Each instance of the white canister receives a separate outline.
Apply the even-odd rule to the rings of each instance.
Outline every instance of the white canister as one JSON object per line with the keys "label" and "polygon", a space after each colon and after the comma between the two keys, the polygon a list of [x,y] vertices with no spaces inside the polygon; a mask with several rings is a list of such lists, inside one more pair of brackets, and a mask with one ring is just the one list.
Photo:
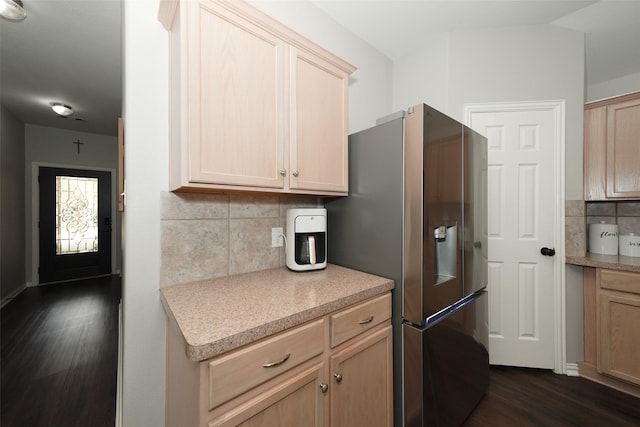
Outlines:
{"label": "white canister", "polygon": [[611,255],[618,255],[618,224],[608,224],[603,221],[598,224],[589,224],[589,252],[598,254]]}
{"label": "white canister", "polygon": [[633,233],[629,233],[628,235],[619,235],[619,254],[625,256],[640,257],[640,236]]}

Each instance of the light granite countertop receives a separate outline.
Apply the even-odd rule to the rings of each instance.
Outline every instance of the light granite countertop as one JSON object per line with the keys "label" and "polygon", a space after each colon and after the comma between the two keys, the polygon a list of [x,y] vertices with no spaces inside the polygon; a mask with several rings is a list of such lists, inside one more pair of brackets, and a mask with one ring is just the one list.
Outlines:
{"label": "light granite countertop", "polygon": [[603,268],[607,269],[640,273],[640,257],[633,257],[613,255],[606,255],[587,253],[585,257],[569,256],[566,257],[566,263],[586,267]]}
{"label": "light granite countertop", "polygon": [[187,359],[194,361],[202,361],[311,320],[391,290],[395,286],[392,280],[330,264],[324,270],[304,272],[292,272],[285,267],[166,287],[160,290],[161,301],[169,318],[177,325],[184,338]]}

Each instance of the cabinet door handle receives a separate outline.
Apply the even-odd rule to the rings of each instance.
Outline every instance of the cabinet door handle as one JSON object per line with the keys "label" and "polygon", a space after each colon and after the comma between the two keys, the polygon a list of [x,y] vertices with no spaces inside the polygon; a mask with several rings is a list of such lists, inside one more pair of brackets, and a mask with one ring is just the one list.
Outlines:
{"label": "cabinet door handle", "polygon": [[290,358],[291,354],[289,353],[287,353],[282,359],[277,361],[264,364],[263,365],[264,368],[269,368],[278,366],[284,363]]}
{"label": "cabinet door handle", "polygon": [[372,322],[374,318],[374,316],[370,316],[369,318],[362,320],[359,321],[359,324],[362,325],[367,324]]}
{"label": "cabinet door handle", "polygon": [[294,170],[296,171],[292,171],[294,172],[292,173],[294,177],[298,177],[299,176],[299,172],[298,170]]}
{"label": "cabinet door handle", "polygon": [[320,384],[320,388],[322,392],[322,393],[326,393],[328,390],[328,385],[326,383],[322,383]]}
{"label": "cabinet door handle", "polygon": [[287,172],[287,170],[285,169],[281,169],[280,172],[279,172],[281,176],[285,176]]}
{"label": "cabinet door handle", "polygon": [[337,373],[335,374],[334,375],[334,376],[337,382],[339,383],[341,382],[343,378],[341,374]]}

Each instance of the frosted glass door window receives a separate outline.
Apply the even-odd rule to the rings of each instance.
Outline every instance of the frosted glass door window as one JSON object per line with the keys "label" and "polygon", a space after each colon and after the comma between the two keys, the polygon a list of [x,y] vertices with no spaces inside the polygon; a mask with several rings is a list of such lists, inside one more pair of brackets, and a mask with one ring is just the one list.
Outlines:
{"label": "frosted glass door window", "polygon": [[59,255],[98,252],[98,178],[65,176],[56,176],[56,254]]}

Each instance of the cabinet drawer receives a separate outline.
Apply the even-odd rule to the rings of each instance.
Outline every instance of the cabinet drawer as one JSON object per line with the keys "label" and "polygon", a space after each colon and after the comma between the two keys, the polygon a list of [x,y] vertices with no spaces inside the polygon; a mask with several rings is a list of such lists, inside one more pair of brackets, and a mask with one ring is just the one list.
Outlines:
{"label": "cabinet drawer", "polygon": [[391,295],[389,293],[345,310],[331,316],[331,346],[332,348],[385,321],[391,318]]}
{"label": "cabinet drawer", "polygon": [[208,363],[209,375],[209,410],[245,392],[322,353],[323,349],[324,320],[321,319],[266,340],[213,360]]}
{"label": "cabinet drawer", "polygon": [[637,273],[600,269],[600,288],[609,289],[640,294],[640,274]]}

